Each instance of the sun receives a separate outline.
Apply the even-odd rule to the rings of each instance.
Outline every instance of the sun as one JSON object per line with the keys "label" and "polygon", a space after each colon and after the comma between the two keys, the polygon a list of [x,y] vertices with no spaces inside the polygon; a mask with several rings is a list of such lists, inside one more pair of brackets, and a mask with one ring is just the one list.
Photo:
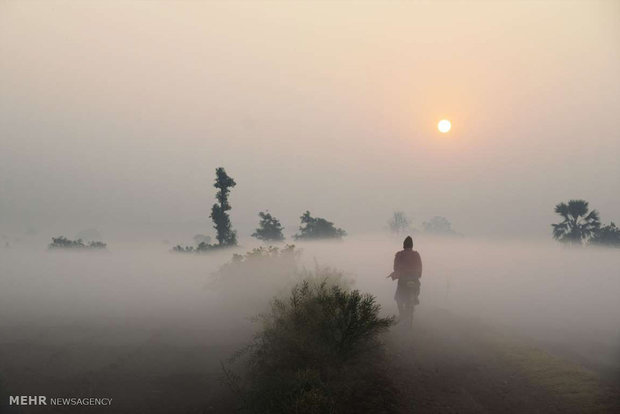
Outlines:
{"label": "sun", "polygon": [[439,121],[437,127],[440,133],[446,133],[450,131],[451,129],[451,123],[450,121],[446,119],[443,119]]}

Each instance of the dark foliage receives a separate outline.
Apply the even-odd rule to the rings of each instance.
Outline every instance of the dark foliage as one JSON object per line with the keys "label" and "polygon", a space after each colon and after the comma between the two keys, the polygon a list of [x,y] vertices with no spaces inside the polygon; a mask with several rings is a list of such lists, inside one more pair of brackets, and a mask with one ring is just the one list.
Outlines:
{"label": "dark foliage", "polygon": [[176,253],[194,253],[196,252],[196,248],[192,246],[186,246],[178,245],[173,247],[172,251]]}
{"label": "dark foliage", "polygon": [[61,237],[52,238],[52,242],[48,246],[49,249],[106,249],[107,244],[99,241],[91,241],[85,244],[82,239],[72,240],[68,239],[63,236],[59,236]]}
{"label": "dark foliage", "polygon": [[334,227],[334,223],[328,221],[323,218],[318,218],[312,217],[309,211],[307,211],[300,217],[301,221],[301,225],[299,228],[299,233],[294,236],[295,239],[340,239],[346,235],[346,232],[342,229]]}
{"label": "dark foliage", "polygon": [[221,167],[216,169],[216,177],[214,185],[218,190],[216,197],[219,202],[212,206],[212,211],[210,216],[214,223],[214,227],[217,233],[216,237],[218,241],[219,246],[234,246],[237,244],[236,233],[232,228],[228,211],[232,209],[227,199],[231,188],[235,187],[236,183],[232,177],[228,176],[224,168]]}
{"label": "dark foliage", "polygon": [[593,236],[590,240],[590,244],[595,245],[601,246],[616,247],[620,247],[620,228],[617,227],[613,221],[610,224],[602,227],[595,232]]}
{"label": "dark foliage", "polygon": [[232,247],[237,245],[236,232],[233,230],[228,212],[231,208],[228,198],[231,189],[237,185],[234,179],[228,176],[224,168],[220,167],[216,169],[216,177],[214,187],[218,189],[216,196],[218,203],[213,204],[210,217],[213,221],[216,234],[217,244],[210,244],[210,237],[202,235],[195,235],[193,240],[197,243],[197,247],[177,245],[171,251],[177,253],[202,253],[225,247]]}
{"label": "dark foliage", "polygon": [[259,226],[256,230],[251,236],[260,240],[267,241],[284,241],[283,228],[278,219],[277,219],[267,212],[259,212],[260,221]]}
{"label": "dark foliage", "polygon": [[563,218],[563,222],[556,224],[552,224],[553,230],[553,237],[557,240],[561,242],[577,245],[583,244],[599,230],[600,226],[599,213],[595,210],[589,210],[588,202],[584,200],[571,200],[567,203],[560,203],[556,205],[555,212]]}
{"label": "dark foliage", "polygon": [[315,279],[298,283],[292,290],[289,298],[285,300],[275,299],[269,312],[258,317],[263,326],[251,344],[235,356],[234,361],[244,358],[246,371],[243,377],[235,376],[230,369],[225,368],[229,384],[240,396],[245,409],[252,413],[390,413],[396,411],[396,390],[388,375],[380,335],[392,325],[394,319],[378,317],[380,308],[373,296],[355,290],[350,291],[332,283],[327,279]]}

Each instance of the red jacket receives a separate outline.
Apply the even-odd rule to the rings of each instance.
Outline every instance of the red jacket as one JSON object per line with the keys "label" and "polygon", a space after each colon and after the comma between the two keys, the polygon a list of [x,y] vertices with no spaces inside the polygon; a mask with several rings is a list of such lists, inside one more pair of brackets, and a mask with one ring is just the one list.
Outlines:
{"label": "red jacket", "polygon": [[405,249],[396,253],[394,261],[394,272],[392,278],[395,279],[419,279],[422,275],[422,264],[420,255],[417,251],[410,249]]}

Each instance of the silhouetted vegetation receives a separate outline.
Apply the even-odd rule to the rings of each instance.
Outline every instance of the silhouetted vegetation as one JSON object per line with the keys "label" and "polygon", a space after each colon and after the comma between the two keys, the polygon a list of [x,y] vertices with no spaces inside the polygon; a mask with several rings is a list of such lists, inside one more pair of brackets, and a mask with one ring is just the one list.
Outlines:
{"label": "silhouetted vegetation", "polygon": [[187,246],[177,245],[173,247],[172,251],[176,253],[194,253],[197,251],[195,247],[191,246]]}
{"label": "silhouetted vegetation", "polygon": [[223,367],[229,384],[239,397],[244,409],[249,412],[262,413],[385,413],[396,412],[397,391],[387,371],[383,345],[379,336],[393,324],[393,319],[379,317],[380,307],[371,294],[361,294],[358,290],[349,291],[319,274],[294,286],[288,298],[273,300],[269,313],[258,315],[261,326],[252,343],[237,354],[232,361],[244,360],[244,370],[242,376],[236,376],[229,368]]}
{"label": "silhouetted vegetation", "polygon": [[616,247],[620,247],[620,228],[617,227],[613,221],[609,224],[598,229],[590,240],[590,244],[595,245],[601,246]]}
{"label": "silhouetted vegetation", "polygon": [[216,238],[220,247],[233,246],[237,245],[236,233],[232,228],[228,212],[231,208],[228,199],[230,189],[236,186],[236,182],[226,172],[224,168],[221,167],[216,169],[216,178],[214,187],[219,188],[216,197],[219,203],[215,203],[212,207],[211,217],[214,223],[214,227],[217,233]]}
{"label": "silhouetted vegetation", "polygon": [[439,216],[433,216],[430,220],[423,223],[422,226],[424,232],[429,234],[440,235],[456,235],[457,233],[453,230],[450,222],[445,217]]}
{"label": "silhouetted vegetation", "polygon": [[279,220],[274,217],[268,212],[259,212],[260,221],[259,226],[256,230],[251,236],[260,240],[267,241],[284,241],[283,228]]}
{"label": "silhouetted vegetation", "polygon": [[307,211],[300,217],[301,221],[301,225],[299,228],[299,233],[294,236],[294,238],[303,240],[310,239],[340,239],[346,235],[346,232],[342,229],[334,227],[334,223],[328,221],[323,218],[318,218],[312,217],[309,211]]}
{"label": "silhouetted vegetation", "polygon": [[210,244],[210,237],[201,235],[194,236],[194,241],[198,243],[196,247],[177,245],[171,251],[178,253],[195,253],[206,252],[214,249],[226,247],[232,247],[237,245],[236,231],[233,230],[228,212],[231,208],[228,198],[231,188],[236,187],[236,182],[226,172],[224,168],[220,167],[216,169],[216,177],[214,187],[218,189],[216,196],[218,203],[213,204],[210,216],[212,218],[216,232],[217,244]]}
{"label": "silhouetted vegetation", "polygon": [[214,273],[210,286],[224,293],[228,292],[245,304],[252,303],[257,306],[267,298],[273,295],[276,290],[285,288],[297,280],[299,272],[298,260],[301,254],[300,250],[293,245],[287,245],[281,248],[271,246],[256,248],[244,254],[233,254],[232,259],[223,265]]}
{"label": "silhouetted vegetation", "polygon": [[49,249],[106,249],[107,244],[99,241],[91,241],[85,244],[82,239],[72,240],[68,239],[63,236],[59,236],[61,237],[52,238],[52,242],[48,246]]}
{"label": "silhouetted vegetation", "polygon": [[391,232],[397,234],[408,232],[410,229],[410,222],[404,212],[400,211],[394,212],[392,218],[388,222],[388,226]]}
{"label": "silhouetted vegetation", "polygon": [[576,245],[581,245],[594,235],[600,229],[599,213],[595,210],[590,211],[588,202],[584,200],[571,200],[567,203],[562,202],[556,205],[555,212],[563,218],[563,221],[557,224],[552,224],[553,230],[553,237],[560,242]]}

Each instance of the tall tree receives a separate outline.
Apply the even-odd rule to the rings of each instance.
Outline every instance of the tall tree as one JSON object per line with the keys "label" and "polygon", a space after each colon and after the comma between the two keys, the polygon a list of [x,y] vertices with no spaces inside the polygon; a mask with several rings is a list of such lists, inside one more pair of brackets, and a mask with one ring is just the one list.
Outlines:
{"label": "tall tree", "polygon": [[216,237],[220,246],[234,246],[237,244],[236,233],[232,228],[228,211],[232,209],[227,199],[231,190],[236,184],[233,178],[229,177],[224,168],[221,167],[216,169],[216,177],[214,185],[218,190],[216,196],[218,203],[214,204],[212,208],[211,217],[214,223],[214,227],[217,233]]}
{"label": "tall tree", "polygon": [[283,228],[279,220],[271,215],[269,212],[259,212],[260,221],[259,226],[256,230],[251,236],[260,240],[267,241],[280,241],[284,240]]}
{"label": "tall tree", "polygon": [[563,221],[557,224],[552,224],[553,230],[553,236],[557,241],[573,244],[581,244],[586,241],[598,231],[600,227],[599,213],[595,210],[589,210],[589,205],[587,201],[583,200],[571,200],[567,203],[561,202],[555,206],[555,212],[563,218]]}
{"label": "tall tree", "polygon": [[323,218],[318,218],[312,217],[309,211],[307,211],[300,217],[301,221],[301,225],[299,228],[300,232],[293,237],[296,239],[320,239],[337,238],[339,239],[346,236],[346,232],[342,229],[334,227],[334,223],[328,221]]}
{"label": "tall tree", "polygon": [[398,234],[406,232],[410,229],[410,224],[408,219],[404,212],[400,211],[394,211],[392,218],[388,221],[388,225],[391,232]]}

